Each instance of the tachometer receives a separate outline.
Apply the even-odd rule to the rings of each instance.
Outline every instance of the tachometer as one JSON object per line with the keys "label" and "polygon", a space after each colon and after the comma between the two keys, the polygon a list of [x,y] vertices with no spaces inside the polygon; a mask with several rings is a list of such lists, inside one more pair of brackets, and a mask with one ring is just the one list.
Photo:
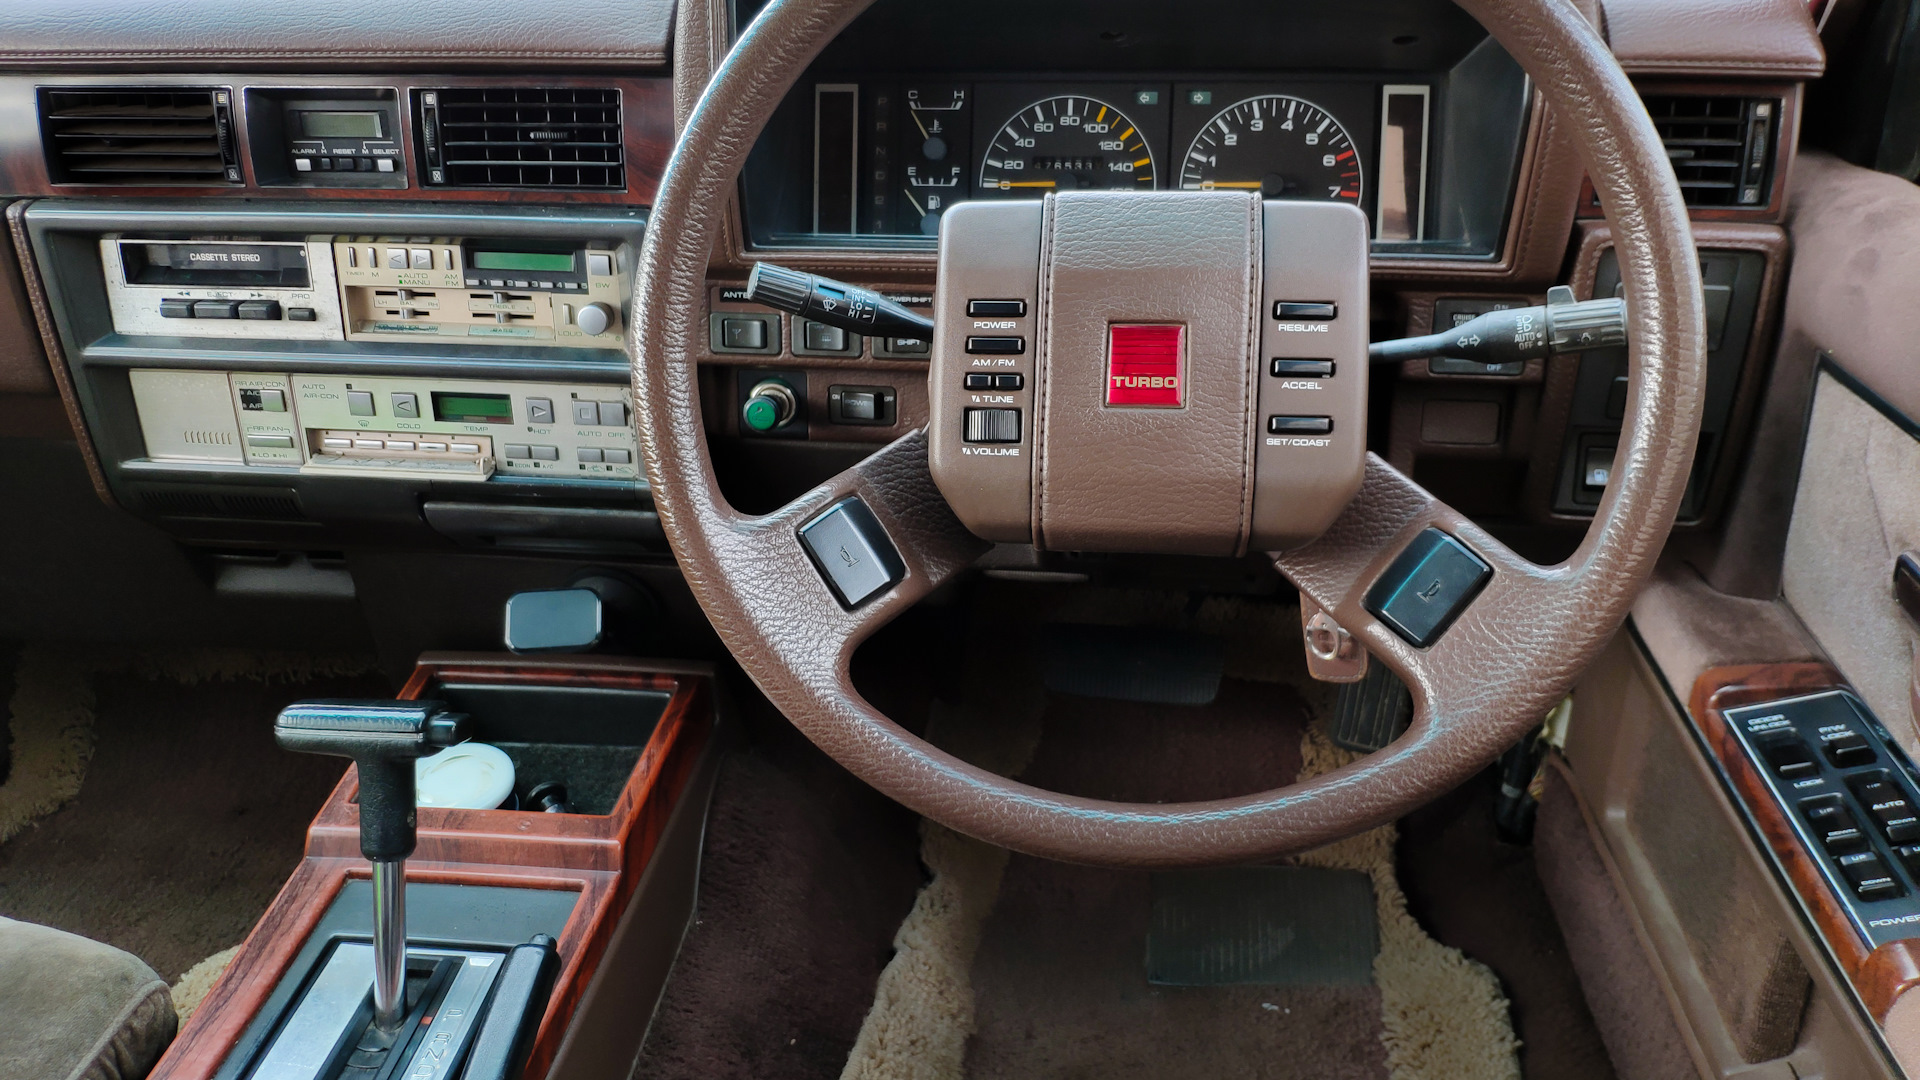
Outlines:
{"label": "tachometer", "polygon": [[978,194],[1039,195],[1051,190],[1100,189],[1151,190],[1156,186],[1153,153],[1136,125],[1115,107],[1084,95],[1060,95],[1037,101],[1000,124],[986,150],[978,187]]}
{"label": "tachometer", "polygon": [[1295,96],[1272,94],[1247,98],[1220,111],[1197,133],[1182,163],[1180,187],[1190,190],[1242,189],[1260,191],[1265,198],[1344,200],[1358,206],[1365,181],[1357,150],[1347,131],[1327,110]]}

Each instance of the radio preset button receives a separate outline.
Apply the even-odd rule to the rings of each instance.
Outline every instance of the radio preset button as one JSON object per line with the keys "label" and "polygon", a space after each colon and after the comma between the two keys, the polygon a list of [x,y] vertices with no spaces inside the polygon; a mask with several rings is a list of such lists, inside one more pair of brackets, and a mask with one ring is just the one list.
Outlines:
{"label": "radio preset button", "polygon": [[419,418],[417,394],[397,392],[391,395],[391,403],[394,416],[402,418]]}
{"label": "radio preset button", "polygon": [[531,424],[553,424],[555,419],[552,399],[538,398],[530,398],[526,400],[527,416],[527,422]]}
{"label": "radio preset button", "polygon": [[352,446],[352,440],[345,438],[331,437],[327,437],[322,440],[323,449],[350,449]]}
{"label": "radio preset button", "polygon": [[451,452],[461,454],[475,454],[480,452],[481,448],[479,444],[475,443],[453,442],[450,446]]}
{"label": "radio preset button", "polygon": [[374,396],[371,391],[359,391],[349,390],[346,395],[350,414],[356,416],[376,416]]}
{"label": "radio preset button", "polygon": [[353,442],[353,449],[381,450],[385,448],[384,440],[374,439],[355,439]]}
{"label": "radio preset button", "polygon": [[447,444],[443,442],[433,441],[421,441],[417,443],[417,447],[420,451],[427,452],[445,452],[447,449]]}
{"label": "radio preset button", "polygon": [[385,441],[385,449],[393,451],[411,451],[415,449],[415,442],[408,440],[396,440],[390,439]]}
{"label": "radio preset button", "polygon": [[536,446],[531,447],[532,455],[535,460],[552,461],[559,461],[559,456],[558,448],[553,446]]}

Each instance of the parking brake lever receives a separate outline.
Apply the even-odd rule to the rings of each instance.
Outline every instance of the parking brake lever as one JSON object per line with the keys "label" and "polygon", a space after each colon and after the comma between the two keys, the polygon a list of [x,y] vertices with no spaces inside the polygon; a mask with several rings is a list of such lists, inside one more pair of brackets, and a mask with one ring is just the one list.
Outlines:
{"label": "parking brake lever", "polygon": [[415,759],[465,740],[469,734],[468,716],[451,712],[439,701],[327,701],[298,702],[283,709],[274,722],[276,739],[287,750],[352,758],[358,769],[361,851],[373,866],[375,974],[374,985],[375,1023],[382,1031],[393,1031],[404,1018],[405,933],[404,862],[416,845]]}
{"label": "parking brake lever", "polygon": [[1566,353],[1623,345],[1627,342],[1625,301],[1617,298],[1575,301],[1570,287],[1556,286],[1548,291],[1548,303],[1544,306],[1491,311],[1443,332],[1370,344],[1370,362],[1388,363],[1442,356],[1493,364],[1513,363]]}
{"label": "parking brake lever", "polygon": [[874,291],[819,276],[763,262],[755,264],[746,286],[746,300],[866,336],[900,338],[931,342],[935,323]]}

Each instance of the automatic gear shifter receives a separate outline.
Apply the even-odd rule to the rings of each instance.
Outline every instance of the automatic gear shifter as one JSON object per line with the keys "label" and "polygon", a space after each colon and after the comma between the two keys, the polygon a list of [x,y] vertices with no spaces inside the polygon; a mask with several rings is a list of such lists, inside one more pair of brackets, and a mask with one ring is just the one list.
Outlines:
{"label": "automatic gear shifter", "polygon": [[441,701],[310,701],[287,706],[275,720],[275,736],[284,749],[352,758],[358,767],[361,851],[372,864],[374,928],[374,1022],[382,1031],[392,1031],[404,1020],[406,963],[404,863],[416,844],[415,759],[464,740],[468,735],[468,717],[448,711]]}

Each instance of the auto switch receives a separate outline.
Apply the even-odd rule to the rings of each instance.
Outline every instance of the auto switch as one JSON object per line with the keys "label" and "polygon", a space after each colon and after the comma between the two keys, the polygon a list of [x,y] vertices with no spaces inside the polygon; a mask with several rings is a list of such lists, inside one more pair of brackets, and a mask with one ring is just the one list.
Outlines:
{"label": "auto switch", "polygon": [[1915,815],[1913,805],[1887,773],[1854,778],[1850,785],[1861,804],[1892,844],[1907,844],[1920,841],[1920,816]]}
{"label": "auto switch", "polygon": [[1802,801],[1801,808],[1813,834],[1824,849],[1835,855],[1847,855],[1868,850],[1869,840],[1839,795],[1828,795]]}

